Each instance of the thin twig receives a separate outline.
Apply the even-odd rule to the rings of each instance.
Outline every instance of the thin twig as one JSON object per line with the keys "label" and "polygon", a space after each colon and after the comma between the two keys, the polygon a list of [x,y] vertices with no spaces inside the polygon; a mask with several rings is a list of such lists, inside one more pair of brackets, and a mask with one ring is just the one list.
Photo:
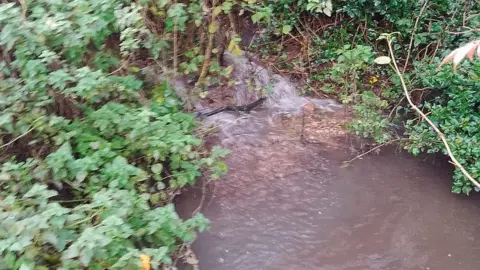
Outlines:
{"label": "thin twig", "polygon": [[228,13],[228,17],[230,22],[231,31],[233,32],[231,35],[232,37],[238,34],[239,32],[238,33],[238,28],[236,22],[233,11],[232,11]]}
{"label": "thin twig", "polygon": [[[402,103],[405,98],[405,96],[403,96],[395,106],[394,106],[389,114],[389,119],[392,119],[393,114],[398,106]],[[412,93],[416,91],[421,91],[430,90],[433,88],[429,87],[426,87],[422,88],[417,88],[410,91],[410,93]]]}
{"label": "thin twig", "polygon": [[470,7],[470,2],[472,1],[465,1],[464,10],[462,18],[463,19],[462,22],[463,24],[461,25],[465,26],[467,21],[467,13],[469,13]]}
{"label": "thin twig", "polygon": [[107,76],[113,75],[114,74],[118,72],[127,66],[131,58],[131,56],[129,56],[125,61],[121,61],[123,62],[119,68],[107,74]]}
{"label": "thin twig", "polygon": [[19,0],[21,7],[22,11],[21,16],[23,17],[21,17],[23,22],[26,22],[26,16],[28,7],[26,1],[24,0]]}
{"label": "thin twig", "polygon": [[[183,257],[183,254],[182,256],[178,255],[178,257],[177,255],[174,261],[173,260],[172,266],[174,266],[175,267],[178,263],[179,260],[181,260],[179,259]],[[183,249],[186,248],[186,244],[184,244],[186,243],[182,244],[179,248],[178,254],[179,254],[183,253]]]}
{"label": "thin twig", "polygon": [[0,146],[0,149],[10,145],[14,143],[16,141],[25,136],[29,133],[35,129],[35,127],[33,127],[33,124],[41,119],[45,117],[46,116],[42,116],[33,121],[29,129],[25,132],[17,137],[11,141],[7,143]]}
{"label": "thin twig", "polygon": [[201,181],[203,181],[202,186],[202,196],[198,206],[197,207],[192,213],[192,217],[193,217],[199,212],[200,212],[204,204],[206,196],[206,192],[207,186],[210,182],[210,180],[203,174],[204,175],[204,179]]}
{"label": "thin twig", "polygon": [[401,82],[405,97],[412,108],[431,126],[438,135],[442,141],[446,149],[448,155],[453,163],[462,173],[469,181],[477,187],[480,188],[480,183],[477,182],[462,165],[461,165],[452,152],[444,134],[437,127],[413,102],[410,96],[405,82],[402,73],[398,67],[394,54],[394,51],[392,45],[392,41],[391,37],[388,37],[387,40],[389,51],[394,69]]}
{"label": "thin twig", "polygon": [[356,31],[351,43],[352,47],[356,46],[355,45],[355,42],[358,34],[361,27],[361,25],[360,23],[357,27]]}
{"label": "thin twig", "polygon": [[405,65],[404,65],[402,73],[405,73],[406,69],[408,65],[409,60],[411,53],[412,48],[415,36],[417,30],[418,24],[426,8],[429,1],[427,0],[426,0],[420,11],[420,12],[415,22],[411,37],[407,54]]}
{"label": "thin twig", "polygon": [[210,32],[211,28],[215,28],[212,25],[216,23],[216,16],[214,10],[217,4],[217,0],[212,0],[212,4],[210,8],[211,16],[210,26],[208,27],[208,31],[209,35],[207,47],[206,47],[204,60],[202,68],[197,81],[196,86],[200,86],[200,85],[204,84],[204,80],[208,72],[208,68],[210,67],[210,61],[211,59],[215,32],[212,33]]}
{"label": "thin twig", "polygon": [[[480,32],[480,29],[477,29],[472,28],[468,29],[464,31],[457,32],[451,31],[446,31],[446,33],[454,35],[463,35],[469,33],[476,32]],[[467,28],[466,26],[465,28]]]}
{"label": "thin twig", "polygon": [[[178,19],[176,16],[174,19],[173,38],[173,67],[174,77],[176,77],[178,66]],[[174,4],[176,4],[176,1],[174,1]]]}
{"label": "thin twig", "polygon": [[366,155],[382,147],[390,144],[395,142],[403,140],[402,138],[398,138],[378,145],[367,151],[349,160],[344,162],[345,163],[350,163],[356,160],[361,158]]}
{"label": "thin twig", "polygon": [[[442,35],[446,33],[448,33],[450,25],[450,23],[447,23],[447,25],[445,29],[441,32],[441,35],[439,35],[438,42],[433,54],[432,55],[431,59],[429,63],[431,64],[434,62],[435,58],[436,55],[439,49],[442,44]],[[455,17],[458,10],[458,5],[457,5],[450,19],[452,22]],[[434,5],[433,3],[432,5]]]}

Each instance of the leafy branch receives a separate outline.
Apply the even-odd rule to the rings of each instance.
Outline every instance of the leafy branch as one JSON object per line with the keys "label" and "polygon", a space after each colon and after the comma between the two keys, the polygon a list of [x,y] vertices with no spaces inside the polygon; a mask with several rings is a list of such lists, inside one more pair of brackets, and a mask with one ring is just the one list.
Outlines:
{"label": "leafy branch", "polygon": [[[377,58],[375,62],[379,64],[391,64],[392,67],[400,80],[403,91],[406,98],[411,107],[420,115],[422,119],[426,121],[437,134],[440,138],[452,162],[470,182],[478,188],[480,188],[480,183],[473,178],[470,174],[457,159],[453,153],[452,154],[451,148],[444,135],[436,125],[413,103],[411,98],[402,73],[397,65],[392,44],[393,40],[392,34],[382,34],[379,39],[386,39],[388,47],[390,58],[381,57]],[[471,53],[473,45],[468,45],[469,50],[465,49],[452,52],[442,64],[454,59],[454,64],[457,63],[458,64],[462,58],[467,55],[472,55]],[[463,57],[460,57],[457,55],[463,55]]]}

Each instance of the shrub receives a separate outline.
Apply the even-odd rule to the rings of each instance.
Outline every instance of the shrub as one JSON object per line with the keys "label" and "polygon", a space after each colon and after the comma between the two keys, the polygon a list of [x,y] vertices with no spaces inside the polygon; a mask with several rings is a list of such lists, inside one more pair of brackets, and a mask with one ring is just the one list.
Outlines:
{"label": "shrub", "polygon": [[[455,74],[447,68],[438,72],[434,72],[432,67],[423,77],[423,83],[434,89],[442,89],[443,91],[435,98],[429,101],[424,104],[424,110],[429,113],[429,117],[445,135],[446,138],[451,147],[452,152],[471,175],[476,179],[480,178],[480,148],[479,143],[480,139],[479,134],[480,112],[479,110],[480,98],[478,90],[480,86],[478,79],[480,67],[477,61],[468,73],[465,68]],[[408,150],[414,154],[425,152],[431,153],[440,152],[446,153],[442,143],[434,131],[425,123],[412,120],[407,121],[407,134],[409,137]],[[456,168],[454,176],[453,192],[458,193],[462,192],[468,194],[472,191],[473,186],[469,180]]]}
{"label": "shrub", "polygon": [[388,103],[384,100],[382,100],[370,91],[365,91],[360,95],[360,99],[357,103],[353,105],[353,111],[355,118],[346,126],[357,135],[361,137],[374,139],[377,143],[387,143],[392,137],[389,130],[390,127],[388,119],[382,115],[383,111]]}
{"label": "shrub", "polygon": [[163,264],[172,264],[172,260],[183,251],[182,246],[193,241],[196,231],[205,229],[209,223],[200,213],[185,221],[179,218],[171,201],[181,188],[194,183],[203,170],[216,179],[227,170],[225,164],[218,160],[228,153],[217,147],[209,154],[201,148],[201,140],[193,135],[196,124],[192,116],[181,112],[180,103],[167,83],[150,86],[141,79],[140,70],[131,59],[157,58],[167,44],[152,33],[146,25],[142,13],[145,9],[134,1],[112,0],[75,0],[71,1],[35,0],[19,5],[12,3],[0,4],[0,46],[4,56],[0,64],[0,107],[3,113],[0,117],[2,160],[0,179],[0,269],[116,269],[139,269],[141,253],[148,255],[155,270]]}

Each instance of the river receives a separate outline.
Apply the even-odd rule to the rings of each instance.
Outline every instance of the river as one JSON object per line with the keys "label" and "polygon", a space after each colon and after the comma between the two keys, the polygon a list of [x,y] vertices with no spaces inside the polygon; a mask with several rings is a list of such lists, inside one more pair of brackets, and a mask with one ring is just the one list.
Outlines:
{"label": "river", "polygon": [[[452,167],[444,157],[432,156],[416,158],[392,146],[384,148],[379,154],[370,154],[345,166],[343,162],[352,158],[351,143],[343,133],[328,131],[325,127],[332,127],[331,121],[323,125],[316,121],[309,121],[310,131],[321,143],[303,144],[298,139],[298,133],[292,132],[289,126],[277,127],[255,134],[256,139],[240,145],[230,145],[233,151],[227,159],[230,169],[229,174],[210,188],[202,212],[212,221],[211,230],[200,235],[192,247],[199,259],[201,270],[308,269],[337,270],[360,269],[478,269],[480,262],[480,231],[480,197],[476,194],[469,196],[452,194],[450,190]],[[201,196],[200,185],[178,199],[177,206],[183,214],[195,209]]]}

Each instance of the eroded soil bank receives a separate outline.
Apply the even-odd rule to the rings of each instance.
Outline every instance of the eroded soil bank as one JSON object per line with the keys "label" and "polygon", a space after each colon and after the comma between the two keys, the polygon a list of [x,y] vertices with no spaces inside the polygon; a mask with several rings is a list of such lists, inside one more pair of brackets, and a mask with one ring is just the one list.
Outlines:
{"label": "eroded soil bank", "polygon": [[[211,189],[205,201],[203,211],[212,222],[211,230],[200,235],[193,247],[200,261],[200,269],[208,270],[225,269],[386,269],[477,269],[480,264],[479,224],[480,218],[480,195],[460,196],[450,193],[451,167],[442,157],[415,158],[392,147],[384,149],[379,155],[368,155],[345,167],[343,161],[350,159],[352,155],[350,144],[341,127],[343,120],[341,112],[334,115],[321,115],[309,118],[306,124],[308,137],[315,139],[315,143],[303,144],[299,141],[299,119],[258,131],[239,144],[228,145],[233,151],[228,160],[231,172]],[[185,214],[197,207],[201,194],[200,188],[195,188],[196,199],[191,199],[192,193],[180,198],[177,207]]]}

